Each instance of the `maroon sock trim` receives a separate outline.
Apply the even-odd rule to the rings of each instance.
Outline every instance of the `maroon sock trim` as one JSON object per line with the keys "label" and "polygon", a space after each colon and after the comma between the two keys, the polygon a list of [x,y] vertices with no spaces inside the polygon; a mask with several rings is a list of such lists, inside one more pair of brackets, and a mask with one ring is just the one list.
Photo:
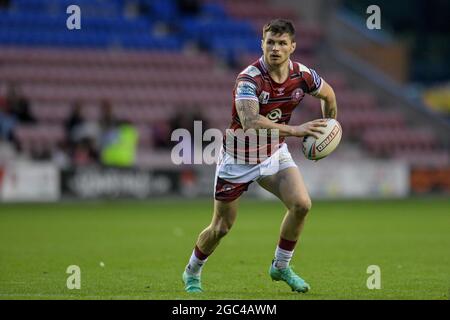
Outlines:
{"label": "maroon sock trim", "polygon": [[292,241],[284,239],[280,237],[280,239],[278,245],[281,249],[289,251],[293,251],[296,245],[297,241]]}
{"label": "maroon sock trim", "polygon": [[196,244],[194,251],[196,257],[201,260],[205,260],[209,255],[205,254],[199,249],[197,245]]}

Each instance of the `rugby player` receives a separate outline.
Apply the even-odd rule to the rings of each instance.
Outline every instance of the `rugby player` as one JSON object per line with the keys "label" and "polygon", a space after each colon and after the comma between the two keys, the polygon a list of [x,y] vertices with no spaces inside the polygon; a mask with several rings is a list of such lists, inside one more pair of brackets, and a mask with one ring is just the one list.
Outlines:
{"label": "rugby player", "polygon": [[[201,275],[202,268],[221,240],[230,230],[237,216],[239,198],[254,181],[280,199],[288,210],[281,224],[280,235],[275,251],[274,258],[269,268],[269,275],[273,280],[286,282],[293,291],[306,293],[310,289],[310,285],[292,270],[289,264],[304,226],[306,217],[311,208],[311,200],[299,169],[293,160],[284,141],[285,137],[292,136],[301,138],[310,135],[317,137],[326,125],[325,119],[319,119],[298,125],[287,125],[293,111],[299,104],[306,93],[321,100],[321,105],[323,118],[337,118],[337,105],[334,91],[314,70],[298,62],[291,61],[290,57],[293,53],[296,47],[294,26],[290,20],[276,19],[263,26],[262,43],[263,55],[238,75],[233,92],[234,96],[231,126],[224,135],[223,147],[217,163],[215,181],[214,210],[211,223],[199,235],[191,256],[182,276],[186,292],[202,292]],[[245,136],[237,134],[239,130],[245,133],[253,131],[257,137],[269,137],[270,139],[252,141]]]}

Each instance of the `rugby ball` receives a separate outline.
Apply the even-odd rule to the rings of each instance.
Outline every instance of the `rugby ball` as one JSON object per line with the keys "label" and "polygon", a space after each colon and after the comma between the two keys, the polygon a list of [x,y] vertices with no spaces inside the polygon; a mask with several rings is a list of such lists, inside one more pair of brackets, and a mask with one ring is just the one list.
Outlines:
{"label": "rugby ball", "polygon": [[324,134],[316,133],[320,137],[317,139],[312,136],[305,136],[303,140],[302,147],[303,153],[307,159],[312,160],[318,160],[323,158],[327,156],[335,150],[339,144],[342,136],[342,130],[341,126],[337,120],[330,118],[327,121],[327,127],[322,127]]}

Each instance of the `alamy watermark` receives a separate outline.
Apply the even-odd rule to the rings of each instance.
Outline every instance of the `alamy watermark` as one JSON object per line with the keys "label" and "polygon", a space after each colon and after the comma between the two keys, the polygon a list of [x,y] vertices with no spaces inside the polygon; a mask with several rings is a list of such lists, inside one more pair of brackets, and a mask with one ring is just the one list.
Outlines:
{"label": "alamy watermark", "polygon": [[69,290],[77,289],[81,289],[81,270],[79,266],[75,265],[71,265],[67,267],[66,272],[66,273],[71,275],[66,279],[66,285]]}
{"label": "alamy watermark", "polygon": [[[243,129],[227,129],[225,134],[220,130],[216,128],[210,128],[203,132],[202,121],[194,121],[194,128],[193,133],[186,129],[182,128],[175,129],[171,135],[171,142],[179,142],[172,148],[171,155],[172,162],[177,165],[186,164],[213,164],[217,163],[222,148],[225,148],[227,153],[233,156],[236,164],[257,164],[269,158],[280,144],[279,130],[259,129],[248,129],[244,131]],[[205,142],[208,144],[204,147]]]}
{"label": "alamy watermark", "polygon": [[376,289],[381,289],[381,270],[379,266],[377,265],[369,265],[366,270],[367,274],[371,274],[368,278],[366,282],[366,284],[367,288],[371,290]]}
{"label": "alamy watermark", "polygon": [[381,29],[381,10],[379,6],[377,5],[371,5],[367,7],[366,12],[366,13],[371,15],[367,18],[366,23],[367,28],[371,30],[376,29]]}
{"label": "alamy watermark", "polygon": [[77,5],[71,5],[67,7],[66,12],[66,13],[71,15],[66,19],[66,25],[67,29],[72,30],[77,29],[75,30],[80,30],[81,28],[81,10],[79,6]]}

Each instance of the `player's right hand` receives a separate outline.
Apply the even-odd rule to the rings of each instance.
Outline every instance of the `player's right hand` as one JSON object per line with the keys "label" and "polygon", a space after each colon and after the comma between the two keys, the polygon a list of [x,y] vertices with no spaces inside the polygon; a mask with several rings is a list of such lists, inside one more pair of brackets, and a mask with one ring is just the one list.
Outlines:
{"label": "player's right hand", "polygon": [[298,137],[311,136],[315,137],[316,139],[320,137],[316,134],[318,133],[322,134],[325,132],[320,128],[326,127],[327,125],[327,120],[325,119],[318,119],[311,121],[298,126],[294,126],[294,131],[293,135]]}

